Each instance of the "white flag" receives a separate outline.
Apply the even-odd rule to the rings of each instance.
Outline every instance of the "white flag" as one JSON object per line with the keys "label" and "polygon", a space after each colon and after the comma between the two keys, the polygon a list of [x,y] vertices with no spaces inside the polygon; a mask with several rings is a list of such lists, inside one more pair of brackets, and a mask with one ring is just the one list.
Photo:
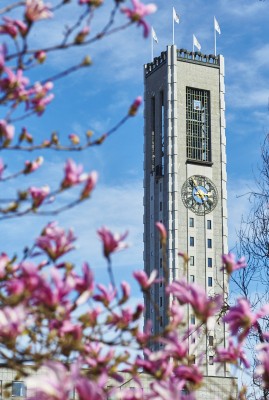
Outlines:
{"label": "white flag", "polygon": [[220,35],[221,33],[220,27],[218,23],[218,22],[214,16],[214,28]]}
{"label": "white flag", "polygon": [[158,39],[155,31],[152,26],[151,30],[152,28],[152,37],[155,42],[158,43]]}
{"label": "white flag", "polygon": [[193,33],[193,46],[196,46],[199,51],[201,51],[201,46],[197,39],[195,35]]}
{"label": "white flag", "polygon": [[173,20],[177,23],[179,23],[180,18],[178,14],[177,14],[175,9],[173,6]]}

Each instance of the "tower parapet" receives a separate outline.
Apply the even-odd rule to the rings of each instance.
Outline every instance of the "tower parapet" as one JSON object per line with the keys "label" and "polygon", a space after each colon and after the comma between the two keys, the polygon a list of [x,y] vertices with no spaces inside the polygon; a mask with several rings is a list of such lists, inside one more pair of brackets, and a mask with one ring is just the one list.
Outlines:
{"label": "tower parapet", "polygon": [[[192,52],[194,51],[189,51],[186,49],[180,48],[182,49],[177,49],[177,60],[184,61],[199,63],[205,64],[204,63],[219,67],[220,65],[220,56],[211,54],[207,55],[202,53],[198,51]],[[145,67],[145,76],[147,76],[157,69],[160,66],[164,64],[167,60],[167,52],[163,51],[160,56],[154,58],[152,62],[146,64]]]}

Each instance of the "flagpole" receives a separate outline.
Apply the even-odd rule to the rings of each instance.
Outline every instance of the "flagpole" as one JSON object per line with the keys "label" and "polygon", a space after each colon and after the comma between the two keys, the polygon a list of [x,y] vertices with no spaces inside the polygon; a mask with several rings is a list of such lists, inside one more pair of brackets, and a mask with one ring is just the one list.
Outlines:
{"label": "flagpole", "polygon": [[215,20],[215,16],[214,19],[214,53],[216,57],[216,33]]}
{"label": "flagpole", "polygon": [[172,14],[173,24],[173,43],[172,43],[174,46],[174,7],[173,10]]}
{"label": "flagpole", "polygon": [[153,63],[153,33],[152,29],[154,28],[151,28],[151,57]]}

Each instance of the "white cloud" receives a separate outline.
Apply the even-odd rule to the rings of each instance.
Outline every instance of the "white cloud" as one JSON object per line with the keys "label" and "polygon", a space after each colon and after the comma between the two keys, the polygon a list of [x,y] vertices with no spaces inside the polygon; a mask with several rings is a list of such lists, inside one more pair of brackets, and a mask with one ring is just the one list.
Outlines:
{"label": "white cloud", "polygon": [[[2,249],[11,254],[16,250],[21,251],[24,245],[30,246],[35,238],[47,222],[56,219],[66,229],[72,227],[77,235],[78,252],[70,253],[68,257],[75,262],[89,261],[93,268],[101,268],[106,267],[106,263],[102,253],[102,245],[96,234],[97,229],[104,225],[108,227],[114,232],[122,233],[128,230],[129,234],[126,240],[130,245],[129,249],[113,255],[113,263],[120,269],[124,268],[129,269],[129,276],[133,269],[143,269],[143,210],[142,203],[143,195],[142,182],[136,180],[132,180],[123,184],[122,186],[113,186],[102,184],[98,184],[92,195],[92,198],[79,206],[67,212],[60,214],[56,217],[40,217],[36,216],[22,217],[15,220],[6,220],[1,222],[2,226],[2,231],[6,233],[6,240]],[[52,184],[57,182],[62,173],[56,163],[51,163],[44,172],[43,176],[49,174],[52,179]],[[71,200],[72,196],[71,192],[64,193],[65,201]]]}
{"label": "white cloud", "polygon": [[265,10],[268,10],[268,6],[266,2],[247,0],[238,0],[236,1],[232,0],[220,0],[221,8],[222,13],[229,15],[230,17],[233,16],[237,18],[243,19],[252,18],[258,15],[259,18],[260,14],[265,12]]}

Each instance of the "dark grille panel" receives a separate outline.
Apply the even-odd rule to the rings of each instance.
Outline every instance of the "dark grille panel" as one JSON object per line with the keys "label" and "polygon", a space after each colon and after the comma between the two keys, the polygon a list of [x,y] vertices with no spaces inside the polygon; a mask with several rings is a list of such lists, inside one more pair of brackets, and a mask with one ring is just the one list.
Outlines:
{"label": "dark grille panel", "polygon": [[186,128],[187,150],[187,158],[190,160],[211,162],[210,122],[210,95],[209,91],[187,87],[186,94]]}

